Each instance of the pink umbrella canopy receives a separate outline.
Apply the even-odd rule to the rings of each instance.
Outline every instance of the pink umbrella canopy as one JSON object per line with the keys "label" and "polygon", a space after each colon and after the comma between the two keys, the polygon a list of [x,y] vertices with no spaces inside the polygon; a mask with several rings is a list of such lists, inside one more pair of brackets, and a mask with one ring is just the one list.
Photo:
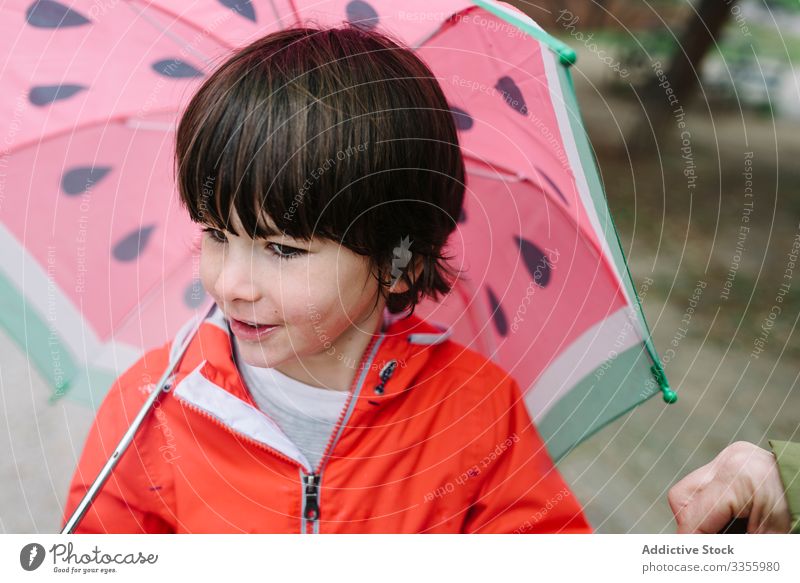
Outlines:
{"label": "pink umbrella canopy", "polygon": [[231,51],[273,31],[299,25],[352,25],[387,32],[414,49],[436,74],[453,112],[468,172],[465,208],[446,251],[465,275],[442,302],[424,301],[417,313],[452,329],[453,339],[486,355],[512,374],[525,390],[526,405],[556,459],[606,424],[659,391],[674,401],[652,341],[614,228],[577,105],[569,70],[575,54],[514,7],[499,2],[455,0],[424,1],[201,1],[109,2],[12,1],[3,5],[5,33],[0,40],[8,58],[0,74],[6,115],[0,118],[3,152],[0,162],[0,232],[5,250],[0,261],[1,322],[54,387],[54,394],[98,406],[112,381],[147,350],[165,344],[185,321],[205,314],[209,302],[199,282],[198,232],[179,205],[172,170],[174,131],[181,112],[200,83]]}

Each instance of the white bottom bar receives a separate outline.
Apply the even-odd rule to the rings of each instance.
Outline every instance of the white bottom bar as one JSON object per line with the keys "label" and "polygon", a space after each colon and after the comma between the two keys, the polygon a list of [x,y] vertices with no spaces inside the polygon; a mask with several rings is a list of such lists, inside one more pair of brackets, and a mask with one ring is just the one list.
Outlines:
{"label": "white bottom bar", "polygon": [[[248,580],[255,575],[259,580],[276,581],[300,580],[394,582],[423,581],[581,581],[586,582],[668,580],[680,575],[682,581],[800,581],[797,537],[787,535],[634,535],[325,535],[314,537],[294,535],[204,535],[182,536],[158,535],[0,535],[0,581],[73,581],[86,578],[120,582],[206,580],[223,576],[229,581]],[[41,566],[28,573],[21,564],[32,560]]]}

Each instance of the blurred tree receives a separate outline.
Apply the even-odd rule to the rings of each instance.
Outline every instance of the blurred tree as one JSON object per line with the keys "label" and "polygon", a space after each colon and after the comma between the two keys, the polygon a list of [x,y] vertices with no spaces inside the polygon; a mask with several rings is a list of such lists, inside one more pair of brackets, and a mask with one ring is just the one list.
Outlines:
{"label": "blurred tree", "polygon": [[636,31],[646,28],[669,25],[676,21],[676,15],[682,15],[686,10],[686,5],[689,0],[649,0],[645,3],[628,0],[508,0],[508,3],[522,10],[552,34],[558,35],[560,26],[556,22],[562,11],[567,11],[577,18],[577,27],[584,32],[597,30]]}
{"label": "blurred tree", "polygon": [[800,11],[800,2],[797,0],[762,0],[766,8],[770,10],[781,9],[787,11],[791,11],[796,12]]}
{"label": "blurred tree", "polygon": [[[711,47],[715,45],[719,39],[724,26],[731,15],[731,8],[738,0],[699,0],[695,8],[691,13],[672,53],[671,61],[667,70],[667,77],[673,90],[680,101],[684,105],[690,101],[698,85],[700,65]],[[651,83],[646,94],[659,91]]]}
{"label": "blurred tree", "polygon": [[[670,85],[682,104],[689,103],[698,86],[700,65],[710,50],[720,38],[723,28],[731,16],[731,9],[739,0],[649,0],[646,4],[627,0],[540,0],[536,1],[512,0],[510,3],[525,11],[548,30],[557,35],[559,31],[557,20],[563,10],[567,10],[578,19],[580,29],[584,31],[601,29],[619,32],[621,48],[628,58],[621,59],[627,66],[629,59],[631,67],[646,74],[639,89],[645,98],[663,104],[663,89],[659,87],[651,66],[653,61],[662,58],[653,54],[665,53],[669,55],[666,70]],[[654,125],[661,126],[659,114],[669,114],[669,109],[660,107],[652,107]],[[798,0],[764,0],[775,4],[799,6]],[[680,30],[675,40],[673,29]]]}

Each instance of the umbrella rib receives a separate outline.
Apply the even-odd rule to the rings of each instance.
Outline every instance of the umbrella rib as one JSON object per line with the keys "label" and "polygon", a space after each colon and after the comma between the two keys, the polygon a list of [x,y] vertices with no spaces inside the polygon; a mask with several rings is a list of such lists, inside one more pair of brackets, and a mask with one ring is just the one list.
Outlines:
{"label": "umbrella rib", "polygon": [[[270,5],[272,8],[273,14],[275,19],[275,23],[277,23],[281,30],[285,30],[285,26],[283,26],[283,19],[281,18],[279,10],[275,4],[274,0],[270,0]],[[290,4],[295,22],[299,22],[299,17],[297,9],[294,2],[290,0]]]}
{"label": "umbrella rib", "polygon": [[476,5],[472,5],[452,13],[448,18],[439,23],[439,26],[429,33],[419,39],[410,46],[414,51],[418,51],[422,46],[435,36],[440,33],[443,29],[455,16],[460,15],[475,9]]}
{"label": "umbrella rib", "polygon": [[[475,170],[475,174],[498,180],[502,180],[504,178],[498,178],[504,176],[511,180],[517,181],[517,182],[526,180],[528,177],[523,174],[514,171],[506,167],[471,154],[464,152],[461,153],[465,160],[470,160],[483,166],[488,166],[492,168],[493,172]],[[471,174],[474,170],[469,170]]]}
{"label": "umbrella rib", "polygon": [[476,169],[472,169],[468,172],[471,174],[489,179],[505,182],[522,182],[528,179],[524,175],[518,174],[508,174],[500,172],[488,172]]}
{"label": "umbrella rib", "polygon": [[135,130],[145,130],[154,131],[171,132],[176,130],[176,123],[156,122],[148,122],[139,120],[139,119],[130,118],[125,121],[125,126]]}
{"label": "umbrella rib", "polygon": [[[145,13],[145,9],[138,9],[131,3],[125,3],[140,17],[184,49],[188,52],[192,54],[197,58],[203,61],[204,64],[208,66],[212,64],[212,60],[207,56],[197,50],[189,43],[173,32],[163,26]],[[180,21],[185,22],[182,18]]]}

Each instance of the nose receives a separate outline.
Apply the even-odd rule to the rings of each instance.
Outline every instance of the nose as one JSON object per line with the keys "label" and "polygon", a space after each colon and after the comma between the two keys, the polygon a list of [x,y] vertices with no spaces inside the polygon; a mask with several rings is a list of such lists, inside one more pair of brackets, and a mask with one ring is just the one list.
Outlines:
{"label": "nose", "polygon": [[218,297],[227,304],[231,304],[237,301],[241,303],[256,303],[261,297],[257,283],[258,277],[256,271],[256,264],[253,260],[252,253],[226,249],[223,254],[222,267],[215,283],[215,291]]}

